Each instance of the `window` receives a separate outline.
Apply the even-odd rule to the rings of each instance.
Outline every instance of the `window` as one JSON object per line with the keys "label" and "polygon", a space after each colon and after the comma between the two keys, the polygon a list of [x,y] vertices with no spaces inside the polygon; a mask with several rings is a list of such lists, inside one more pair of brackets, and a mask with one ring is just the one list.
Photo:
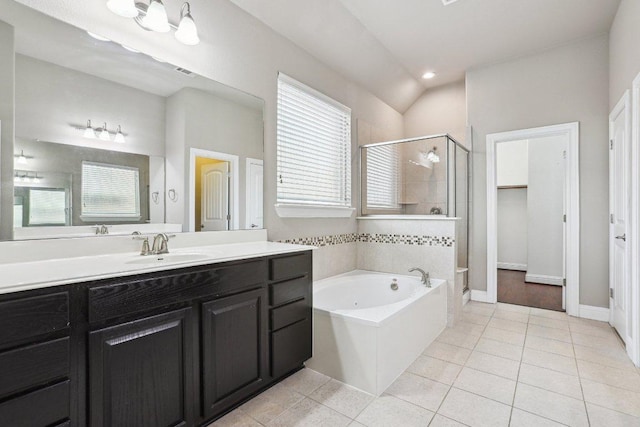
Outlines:
{"label": "window", "polygon": [[398,209],[399,205],[398,201],[399,185],[398,179],[399,171],[398,146],[394,144],[370,147],[366,148],[366,154],[367,158],[366,163],[367,168],[366,173],[366,197],[368,209]]}
{"label": "window", "polygon": [[29,193],[28,220],[28,225],[66,225],[66,194],[64,189],[36,189],[30,188]]}
{"label": "window", "polygon": [[102,220],[111,220],[116,221],[121,220],[140,219],[140,202],[139,169],[130,167],[86,162],[82,162],[82,212],[81,217],[85,219]]}
{"label": "window", "polygon": [[303,205],[317,207],[329,207],[348,208],[351,216],[351,114],[350,109],[281,73],[278,79],[277,129],[277,196],[278,206],[287,205]]}

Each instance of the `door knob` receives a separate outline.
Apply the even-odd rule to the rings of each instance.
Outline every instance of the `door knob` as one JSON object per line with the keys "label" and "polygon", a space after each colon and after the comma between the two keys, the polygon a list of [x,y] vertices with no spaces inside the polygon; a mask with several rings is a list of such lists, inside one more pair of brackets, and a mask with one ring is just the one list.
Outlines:
{"label": "door knob", "polygon": [[625,241],[626,243],[626,233],[620,236],[616,236],[615,239],[619,239]]}

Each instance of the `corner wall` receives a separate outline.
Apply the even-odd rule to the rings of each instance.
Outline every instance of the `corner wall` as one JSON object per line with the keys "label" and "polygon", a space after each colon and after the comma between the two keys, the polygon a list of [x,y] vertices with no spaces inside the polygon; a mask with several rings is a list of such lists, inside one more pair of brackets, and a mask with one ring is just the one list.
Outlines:
{"label": "corner wall", "polygon": [[640,50],[638,46],[640,39],[640,2],[636,0],[622,0],[611,28],[610,33],[609,46],[610,50],[609,61],[610,72],[609,79],[609,109],[612,110],[622,96],[625,90],[630,89],[632,81],[640,71]]}
{"label": "corner wall", "polygon": [[466,78],[468,115],[468,123],[473,129],[473,141],[472,238],[471,244],[470,287],[475,290],[485,290],[487,270],[486,259],[487,246],[486,221],[486,134],[580,121],[580,235],[580,304],[608,308],[608,71],[608,35],[602,35],[519,59],[469,71]]}

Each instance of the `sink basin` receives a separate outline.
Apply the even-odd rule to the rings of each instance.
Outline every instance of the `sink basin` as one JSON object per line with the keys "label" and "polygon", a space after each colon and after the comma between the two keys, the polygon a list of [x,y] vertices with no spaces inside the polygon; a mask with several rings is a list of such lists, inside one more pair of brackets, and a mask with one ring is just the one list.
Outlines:
{"label": "sink basin", "polygon": [[189,262],[196,261],[206,259],[211,257],[208,255],[197,253],[174,253],[176,254],[169,253],[169,254],[141,256],[133,260],[126,262],[128,264],[147,264],[145,265],[158,264],[172,263]]}

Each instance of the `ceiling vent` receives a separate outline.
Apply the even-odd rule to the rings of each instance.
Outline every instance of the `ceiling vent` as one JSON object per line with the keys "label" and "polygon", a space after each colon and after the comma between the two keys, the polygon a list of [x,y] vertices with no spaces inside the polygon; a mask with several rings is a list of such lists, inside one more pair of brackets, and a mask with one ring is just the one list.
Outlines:
{"label": "ceiling vent", "polygon": [[442,3],[446,6],[451,4],[459,0],[442,0]]}
{"label": "ceiling vent", "polygon": [[193,77],[195,74],[191,71],[187,69],[180,67],[176,67],[174,70],[177,72],[190,77]]}

